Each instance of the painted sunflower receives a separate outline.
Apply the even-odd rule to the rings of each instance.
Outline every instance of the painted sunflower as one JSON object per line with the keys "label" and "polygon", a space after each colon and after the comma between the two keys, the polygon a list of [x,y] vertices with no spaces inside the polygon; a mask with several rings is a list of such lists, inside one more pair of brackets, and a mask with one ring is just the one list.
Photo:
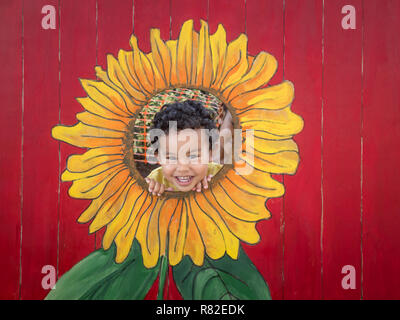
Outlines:
{"label": "painted sunflower", "polygon": [[[77,99],[86,111],[77,114],[78,123],[72,127],[60,125],[53,128],[52,134],[54,138],[87,150],[83,155],[71,155],[67,161],[67,168],[62,175],[62,181],[73,181],[68,193],[71,197],[92,200],[91,204],[77,220],[81,223],[91,222],[88,232],[93,233],[105,227],[102,244],[105,251],[115,242],[117,250],[115,261],[119,263],[125,261],[135,238],[141,246],[144,265],[148,268],[154,267],[161,256],[167,256],[170,265],[177,265],[185,255],[189,255],[195,265],[203,265],[205,253],[212,259],[219,259],[226,254],[237,260],[240,240],[253,245],[261,239],[256,229],[257,221],[271,217],[265,203],[268,198],[279,197],[284,194],[284,186],[272,178],[270,174],[294,174],[299,161],[298,148],[292,137],[303,129],[303,120],[290,110],[294,95],[293,83],[287,81],[271,86],[267,85],[277,69],[277,60],[267,52],[260,52],[255,58],[247,54],[247,37],[243,34],[228,44],[224,27],[220,25],[215,33],[210,35],[207,23],[202,20],[200,32],[193,31],[193,20],[188,20],[183,25],[178,39],[163,42],[158,29],[151,29],[151,52],[146,54],[139,50],[136,37],[132,36],[130,40],[132,51],[120,50],[117,58],[107,55],[107,70],[95,67],[99,80],[80,80],[88,96]],[[232,115],[235,129],[254,130],[254,143],[249,147],[243,147],[239,162],[224,166],[212,180],[209,188],[200,192],[167,192],[162,197],[154,196],[147,191],[147,184],[137,169],[131,146],[132,127],[141,110],[154,96],[172,88],[193,88],[209,92],[224,103]],[[242,175],[239,168],[244,162],[255,168],[250,174]]]}

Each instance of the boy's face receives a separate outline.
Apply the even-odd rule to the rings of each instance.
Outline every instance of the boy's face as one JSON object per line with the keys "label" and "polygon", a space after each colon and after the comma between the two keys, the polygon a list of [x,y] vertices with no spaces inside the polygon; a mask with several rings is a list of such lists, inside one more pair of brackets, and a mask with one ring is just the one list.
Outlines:
{"label": "boy's face", "polygon": [[203,129],[185,129],[177,131],[171,131],[166,135],[160,137],[159,142],[159,151],[157,158],[161,165],[164,176],[168,181],[177,187],[179,191],[190,191],[194,187],[207,175],[209,159],[209,150],[208,137]]}

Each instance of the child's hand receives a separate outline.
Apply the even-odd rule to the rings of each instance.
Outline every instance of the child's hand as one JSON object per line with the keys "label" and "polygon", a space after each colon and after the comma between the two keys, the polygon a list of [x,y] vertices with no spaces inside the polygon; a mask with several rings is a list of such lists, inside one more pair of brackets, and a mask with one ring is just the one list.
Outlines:
{"label": "child's hand", "polygon": [[155,179],[145,178],[145,180],[149,185],[148,191],[154,195],[161,196],[162,194],[165,190],[169,191],[173,191],[173,189],[172,188],[168,188],[166,189],[165,185],[154,180]]}
{"label": "child's hand", "polygon": [[209,176],[205,176],[202,181],[199,182],[196,186],[192,188],[192,192],[193,191],[201,192],[202,186],[205,189],[209,188],[208,187],[208,182],[211,181],[212,175],[207,175]]}

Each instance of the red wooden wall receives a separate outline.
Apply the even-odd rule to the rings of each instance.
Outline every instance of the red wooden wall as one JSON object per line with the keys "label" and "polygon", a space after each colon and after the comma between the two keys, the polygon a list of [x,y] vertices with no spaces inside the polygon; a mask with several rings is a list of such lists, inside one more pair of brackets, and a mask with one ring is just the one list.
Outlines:
{"label": "red wooden wall", "polygon": [[[0,58],[2,69],[0,83],[0,204],[0,250],[2,257],[0,264],[0,299],[42,299],[48,292],[41,287],[43,265],[54,265],[59,276],[101,244],[101,236],[88,235],[87,226],[78,224],[76,219],[89,202],[68,198],[67,191],[69,184],[60,182],[60,173],[64,170],[67,155],[83,151],[56,141],[50,137],[51,127],[58,123],[75,124],[75,114],[82,109],[74,98],[85,95],[77,78],[95,78],[94,68],[96,64],[105,67],[107,53],[116,54],[119,48],[129,49],[129,36],[133,32],[138,36],[140,48],[150,50],[149,27],[160,27],[163,40],[177,37],[182,23],[189,18],[195,19],[195,27],[199,28],[199,19],[208,20],[212,34],[220,22],[226,28],[228,42],[242,33],[248,34],[248,50],[253,56],[262,50],[272,53],[278,59],[279,67],[272,82],[278,83],[287,78],[295,84],[295,99],[291,109],[304,118],[305,128],[295,139],[300,147],[301,163],[295,176],[277,176],[286,186],[286,196],[267,202],[274,218],[257,224],[263,240],[256,246],[244,247],[269,284],[273,299],[400,299],[400,202],[398,182],[400,178],[400,96],[398,88],[400,81],[400,2],[396,0],[59,0],[2,0],[0,4]],[[49,4],[57,9],[57,25],[55,30],[41,29],[42,7]],[[343,5],[353,5],[356,9],[356,30],[344,30],[341,25]],[[350,264],[356,269],[356,289],[343,290],[341,268]],[[170,273],[167,299],[180,299]],[[153,299],[156,293],[152,289],[146,298]]]}

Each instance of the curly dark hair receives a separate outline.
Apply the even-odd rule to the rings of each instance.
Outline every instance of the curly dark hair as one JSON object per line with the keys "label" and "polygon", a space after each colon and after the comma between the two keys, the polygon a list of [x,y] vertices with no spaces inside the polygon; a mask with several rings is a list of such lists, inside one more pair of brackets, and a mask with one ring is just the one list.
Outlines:
{"label": "curly dark hair", "polygon": [[[177,125],[177,131],[190,128],[191,129],[208,129],[209,141],[210,150],[214,142],[217,137],[218,131],[213,129],[217,129],[215,120],[214,120],[211,112],[205,108],[201,102],[190,100],[185,101],[167,104],[163,106],[153,119],[150,129],[158,129],[163,130],[164,134],[168,134],[169,126],[169,121],[176,121]],[[151,144],[154,144],[158,139],[157,135],[151,139]]]}

